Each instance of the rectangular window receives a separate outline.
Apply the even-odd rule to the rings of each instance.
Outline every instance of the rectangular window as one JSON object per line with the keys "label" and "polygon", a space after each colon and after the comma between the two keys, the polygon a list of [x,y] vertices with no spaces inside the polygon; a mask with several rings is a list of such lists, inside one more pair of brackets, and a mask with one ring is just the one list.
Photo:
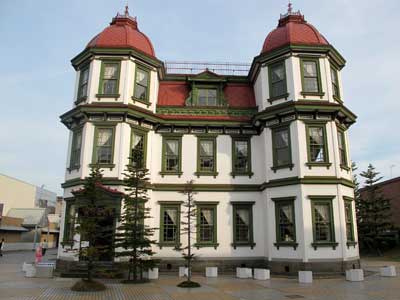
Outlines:
{"label": "rectangular window", "polygon": [[205,174],[210,174],[215,175],[216,171],[216,138],[198,137],[198,149],[197,154],[198,158],[197,167],[197,171],[198,175]]}
{"label": "rectangular window", "polygon": [[308,158],[309,162],[314,163],[319,163],[328,162],[326,138],[325,125],[307,125],[307,134],[308,152],[309,156]]}
{"label": "rectangular window", "polygon": [[93,164],[113,164],[113,158],[114,136],[114,127],[96,127],[95,133],[94,150],[94,155]]}
{"label": "rectangular window", "polygon": [[270,93],[270,99],[287,96],[286,76],[285,67],[285,62],[280,62],[269,66],[269,71]]}
{"label": "rectangular window", "polygon": [[294,198],[290,199],[282,198],[272,199],[275,201],[276,233],[276,241],[278,246],[282,244],[282,245],[287,244],[293,245],[296,241],[295,213],[294,202]]}
{"label": "rectangular window", "polygon": [[88,87],[89,70],[89,66],[88,66],[83,69],[80,72],[79,80],[78,95],[77,97],[78,101],[86,97],[87,97]]}
{"label": "rectangular window", "polygon": [[347,167],[347,158],[346,147],[345,138],[345,134],[343,131],[339,130],[337,131],[338,141],[339,155],[340,161],[340,165],[343,167]]}
{"label": "rectangular window", "polygon": [[198,94],[198,100],[197,102],[198,106],[217,106],[217,90],[215,89],[209,89],[201,88],[197,90]]}
{"label": "rectangular window", "polygon": [[251,165],[251,142],[250,138],[232,138],[232,155],[233,160],[232,164],[233,166],[232,175],[247,175],[252,176]]}
{"label": "rectangular window", "polygon": [[209,245],[216,246],[217,241],[216,222],[216,215],[217,209],[216,205],[208,205],[204,206],[202,205],[198,205],[197,210],[197,221],[198,226],[197,239],[197,245]]}
{"label": "rectangular window", "polygon": [[301,59],[301,63],[302,83],[302,89],[303,89],[302,93],[317,94],[322,93],[319,66],[319,60],[317,59]]}
{"label": "rectangular window", "polygon": [[250,204],[246,203],[233,203],[233,225],[234,223],[233,230],[234,230],[233,235],[233,244],[234,248],[237,246],[247,246],[254,247],[253,236],[253,222],[252,207],[253,203]]}
{"label": "rectangular window", "polygon": [[71,149],[70,165],[69,169],[78,169],[80,166],[81,147],[82,143],[82,129],[81,129],[73,131],[73,135]]}
{"label": "rectangular window", "polygon": [[354,242],[354,233],[353,222],[353,218],[352,201],[345,200],[344,202],[345,208],[345,213],[346,231],[347,241],[350,242]]}
{"label": "rectangular window", "polygon": [[293,167],[292,162],[291,150],[290,131],[290,127],[289,126],[285,127],[280,127],[272,129],[272,133],[273,155],[273,163],[274,165],[272,169],[287,167]]}
{"label": "rectangular window", "polygon": [[160,245],[166,245],[177,246],[180,241],[180,232],[179,234],[180,226],[180,204],[161,204],[160,231]]}
{"label": "rectangular window", "polygon": [[133,129],[131,129],[131,148],[130,159],[132,166],[136,167],[137,168],[145,168],[146,166],[146,145],[147,135],[145,132],[141,132]]}
{"label": "rectangular window", "polygon": [[137,66],[136,68],[135,81],[134,94],[134,98],[141,101],[148,102],[149,96],[150,74],[148,70],[141,68]]}
{"label": "rectangular window", "polygon": [[66,201],[66,206],[64,224],[64,232],[63,241],[66,242],[70,242],[74,239],[73,238],[75,226],[76,212],[74,203],[71,201]]}
{"label": "rectangular window", "polygon": [[336,69],[332,68],[331,69],[331,79],[332,87],[333,97],[339,99],[340,99],[340,91],[339,87],[338,72]]}
{"label": "rectangular window", "polygon": [[181,174],[181,148],[182,136],[163,136],[163,151],[162,166],[162,170],[161,174],[167,173],[174,174]]}
{"label": "rectangular window", "polygon": [[332,202],[334,197],[320,196],[309,196],[312,202],[311,206],[312,210],[313,232],[314,240],[313,246],[316,248],[318,246],[331,246],[335,249],[337,245],[335,241],[334,223],[333,218],[333,213]]}
{"label": "rectangular window", "polygon": [[102,64],[100,80],[99,87],[99,94],[102,95],[115,95],[119,93],[119,86],[120,66],[120,62],[104,61],[103,60]]}

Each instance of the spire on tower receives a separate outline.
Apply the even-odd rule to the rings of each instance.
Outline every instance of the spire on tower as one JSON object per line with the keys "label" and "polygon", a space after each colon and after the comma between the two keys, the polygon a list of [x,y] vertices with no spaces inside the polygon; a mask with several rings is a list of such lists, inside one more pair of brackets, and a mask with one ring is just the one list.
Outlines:
{"label": "spire on tower", "polygon": [[296,11],[293,11],[293,5],[291,1],[291,0],[288,1],[288,6],[287,13],[280,16],[281,19],[285,18],[289,16],[301,16],[300,10]]}
{"label": "spire on tower", "polygon": [[129,11],[128,2],[125,7],[125,16],[129,16]]}
{"label": "spire on tower", "polygon": [[289,0],[288,7],[288,14],[291,14],[292,12],[292,4],[290,0]]}

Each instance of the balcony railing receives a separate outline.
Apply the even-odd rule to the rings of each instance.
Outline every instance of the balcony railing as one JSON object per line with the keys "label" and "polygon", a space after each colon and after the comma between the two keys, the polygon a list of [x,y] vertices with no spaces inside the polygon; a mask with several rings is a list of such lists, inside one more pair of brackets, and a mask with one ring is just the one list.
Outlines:
{"label": "balcony railing", "polygon": [[250,68],[251,64],[245,63],[216,62],[192,62],[184,61],[180,62],[174,61],[168,61],[164,62],[167,74],[185,74],[192,75],[200,73],[204,71],[208,70],[219,75],[247,76]]}

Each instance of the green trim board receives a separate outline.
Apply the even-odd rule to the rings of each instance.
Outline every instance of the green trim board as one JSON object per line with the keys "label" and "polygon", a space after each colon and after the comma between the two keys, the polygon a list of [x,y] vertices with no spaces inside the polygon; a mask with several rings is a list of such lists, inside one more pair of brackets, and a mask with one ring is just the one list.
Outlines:
{"label": "green trim board", "polygon": [[[334,251],[338,245],[336,241],[333,208],[333,199],[337,196],[328,196],[324,195],[320,196],[315,195],[308,197],[311,201],[312,224],[313,228],[313,241],[312,246],[316,251],[318,247],[331,247]],[[327,208],[324,211],[323,207]]]}
{"label": "green trim board", "polygon": [[209,79],[205,80],[205,81],[196,79],[190,80],[191,84],[191,90],[188,97],[185,102],[186,106],[193,107],[208,107],[217,108],[222,106],[227,106],[227,103],[224,97],[223,86],[224,88],[224,82],[221,82],[219,76],[217,82],[211,83]]}
{"label": "green trim board", "polygon": [[[160,221],[159,238],[159,242],[158,244],[160,248],[165,247],[171,247],[178,248],[180,245],[180,230],[181,208],[181,202],[174,202],[162,201],[164,202],[159,202],[160,206]],[[172,233],[175,238],[174,240],[166,240],[165,237],[167,236],[165,231],[167,229],[168,233]],[[175,216],[175,225],[173,218],[174,216],[167,213],[167,210],[175,211],[176,215]],[[166,216],[168,219],[168,224],[165,224]]]}
{"label": "green trim board", "polygon": [[331,80],[332,91],[332,95],[335,100],[339,102],[342,102],[341,97],[340,87],[339,82],[338,71],[336,67],[335,67],[331,64],[330,70]]}
{"label": "green trim board", "polygon": [[[101,62],[101,66],[99,84],[98,93],[95,97],[102,98],[119,98],[119,89],[120,79],[121,65],[121,61],[119,60],[104,60],[104,58]],[[111,66],[116,67],[116,69],[115,74],[110,75],[110,76],[106,74],[106,68]],[[114,82],[113,88],[111,88],[113,86],[106,87],[105,83],[107,82]],[[109,78],[106,78],[106,76],[109,76]],[[111,89],[107,90],[109,88]]]}
{"label": "green trim board", "polygon": [[[287,81],[286,70],[285,59],[281,60],[268,65],[268,72],[269,94],[269,98],[267,101],[271,103],[276,100],[283,99],[287,99],[289,95],[287,91]],[[281,75],[280,73],[281,70]]]}
{"label": "green trim board", "polygon": [[[236,201],[238,202],[231,202],[232,207],[233,229],[233,241],[232,245],[235,250],[238,247],[249,247],[253,249],[255,245],[254,239],[253,218],[253,206],[256,202],[242,202]],[[241,216],[240,215],[239,211],[244,211],[245,214]],[[247,213],[247,225],[246,223],[246,211]],[[239,219],[241,224],[237,223]]]}
{"label": "green trim board", "polygon": [[[252,171],[252,165],[251,142],[251,136],[248,137],[244,136],[232,136],[231,140],[232,146],[232,170],[231,174],[234,179],[237,176],[249,176],[250,179],[254,174]],[[247,156],[243,155],[241,159],[238,154],[240,150],[237,146],[238,143],[242,143],[242,148],[245,143],[246,147],[246,150]],[[239,159],[243,160],[247,160],[245,162],[246,167],[244,169],[242,168],[237,168],[237,166],[240,162]],[[244,152],[244,150],[241,151]]]}
{"label": "green trim board", "polygon": [[83,126],[79,126],[81,127],[74,128],[72,131],[73,136],[72,139],[70,155],[70,161],[68,171],[72,172],[70,171],[81,168],[80,167],[80,163],[82,146],[83,132]]}
{"label": "green trim board", "polygon": [[[275,205],[275,219],[276,237],[276,241],[273,245],[277,247],[278,251],[280,247],[293,247],[294,251],[298,246],[296,239],[296,227],[295,210],[295,206],[294,202],[296,198],[294,195],[293,197],[289,197],[271,198]],[[286,227],[286,237],[282,238],[285,232],[281,231]],[[285,208],[289,208],[289,211],[284,211]],[[283,220],[282,216],[285,216],[286,220]],[[292,230],[289,229],[292,227]],[[292,236],[289,235],[292,234]]]}
{"label": "green trim board", "polygon": [[217,168],[217,139],[215,135],[197,135],[197,169],[195,173],[196,177],[205,176],[213,176],[214,178],[218,175]]}
{"label": "green trim board", "polygon": [[217,230],[217,207],[218,203],[212,202],[196,202],[197,222],[196,238],[196,242],[194,246],[198,248],[207,247],[214,247],[215,249],[218,247]]}
{"label": "green trim board", "polygon": [[75,103],[76,104],[78,104],[86,100],[88,95],[89,84],[90,64],[87,64],[86,66],[79,70],[79,79],[77,95],[77,99]]}
{"label": "green trim board", "polygon": [[[302,82],[302,89],[301,94],[304,96],[318,96],[322,98],[325,94],[322,90],[321,72],[320,67],[320,62],[318,56],[317,58],[309,56],[301,56],[300,59],[300,70]],[[315,68],[315,73],[317,74],[306,74],[305,69],[306,64],[314,64]],[[312,80],[316,80],[316,88],[315,90],[311,90],[312,88],[306,84],[308,79],[308,81]]]}
{"label": "green trim board", "polygon": [[[93,144],[92,165],[95,165],[101,167],[108,168],[112,169],[115,165],[114,164],[114,154],[116,129],[116,125],[109,125],[105,126],[101,125],[95,125],[94,136]],[[111,159],[107,161],[99,162],[98,152],[98,148],[100,147],[104,147],[106,146],[99,146],[98,144],[99,136],[99,132],[102,130],[111,130],[111,138],[110,145],[105,145],[110,148],[111,148]]]}
{"label": "green trim board", "polygon": [[[278,169],[283,169],[288,168],[291,170],[293,169],[294,165],[292,161],[291,135],[290,132],[290,124],[284,124],[284,125],[271,128],[272,151],[273,157],[273,165],[271,168],[275,174]],[[287,138],[287,145],[284,145],[284,138],[281,139],[281,143],[279,143],[277,135],[282,132],[286,132]],[[286,149],[287,153],[287,161],[278,158],[281,153]]]}
{"label": "green trim board", "polygon": [[210,108],[202,107],[193,107],[191,106],[181,107],[161,106],[157,105],[156,112],[157,114],[170,115],[195,115],[200,116],[205,115],[210,116],[227,116],[240,117],[244,116],[251,117],[257,113],[257,107],[253,108],[247,108],[225,107],[214,107]]}
{"label": "green trim board", "polygon": [[345,131],[344,131],[339,127],[337,125],[337,135],[338,145],[339,157],[340,167],[343,169],[351,170],[348,164],[347,153],[347,148],[345,135]]}
{"label": "green trim board", "polygon": [[344,197],[343,196],[344,202],[345,219],[346,229],[346,235],[347,243],[354,243],[355,241],[354,223],[353,208],[353,199],[349,200]]}
{"label": "green trim board", "polygon": [[[179,177],[183,174],[182,171],[182,135],[172,134],[164,134],[162,137],[162,159],[161,172],[158,173],[163,176],[168,175],[176,175]],[[173,161],[176,160],[176,162]]]}

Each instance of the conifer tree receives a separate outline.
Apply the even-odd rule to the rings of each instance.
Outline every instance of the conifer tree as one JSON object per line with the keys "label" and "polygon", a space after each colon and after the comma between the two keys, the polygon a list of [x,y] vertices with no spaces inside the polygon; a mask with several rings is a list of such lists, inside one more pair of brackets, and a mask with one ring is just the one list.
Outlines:
{"label": "conifer tree", "polygon": [[360,174],[365,180],[365,185],[363,191],[359,197],[358,211],[359,224],[358,222],[359,239],[365,246],[371,250],[374,249],[380,256],[382,253],[383,247],[391,242],[386,233],[392,228],[391,220],[390,201],[384,197],[380,191],[378,186],[376,185],[382,178],[372,165],[369,164],[368,169]]}
{"label": "conifer tree", "polygon": [[181,235],[186,235],[187,239],[186,247],[177,248],[178,251],[182,251],[182,255],[186,262],[188,271],[187,280],[178,284],[179,287],[190,288],[196,287],[200,287],[200,284],[191,280],[192,278],[192,263],[195,258],[195,255],[192,250],[194,249],[192,242],[193,237],[196,235],[196,226],[197,212],[196,207],[194,201],[193,180],[187,182],[183,191],[182,192],[187,198],[183,205],[184,209],[182,213],[181,224]]}
{"label": "conifer tree", "polygon": [[74,235],[77,232],[80,236],[80,246],[78,252],[80,259],[86,260],[86,278],[83,282],[79,282],[71,288],[75,290],[98,290],[105,289],[105,286],[98,282],[93,281],[95,262],[100,260],[103,255],[108,254],[112,251],[109,245],[98,243],[98,240],[112,239],[113,228],[104,225],[102,221],[109,218],[115,218],[115,211],[111,208],[105,207],[101,203],[101,199],[102,195],[98,187],[102,185],[102,174],[99,168],[95,167],[91,169],[90,176],[86,178],[82,190],[76,194],[75,206],[78,213],[78,225],[75,229]]}
{"label": "conifer tree", "polygon": [[125,187],[124,208],[120,221],[121,225],[118,227],[115,240],[115,247],[118,248],[115,254],[118,257],[129,257],[128,268],[128,278],[124,282],[128,283],[143,282],[143,270],[155,267],[155,261],[150,259],[154,253],[151,246],[157,243],[151,239],[155,229],[145,225],[145,220],[149,218],[150,209],[144,206],[148,200],[147,191],[147,185],[149,180],[148,175],[148,170],[144,167],[142,153],[133,153],[133,157],[131,157],[132,163],[126,166],[124,183]]}

